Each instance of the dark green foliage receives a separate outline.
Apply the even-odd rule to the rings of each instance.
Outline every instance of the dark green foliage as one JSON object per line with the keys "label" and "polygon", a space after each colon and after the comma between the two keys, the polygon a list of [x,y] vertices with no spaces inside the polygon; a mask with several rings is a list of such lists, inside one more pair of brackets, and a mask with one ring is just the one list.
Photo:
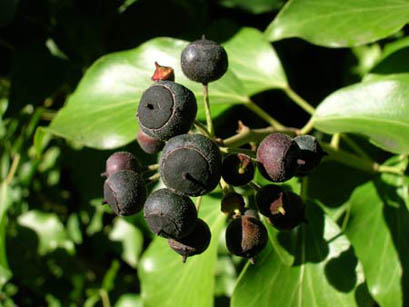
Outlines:
{"label": "dark green foliage", "polygon": [[140,164],[133,154],[129,152],[116,152],[113,154],[107,159],[105,172],[101,174],[101,176],[108,177],[120,170],[131,170],[135,172],[139,172],[143,169],[142,168]]}
{"label": "dark green foliage", "polygon": [[137,173],[130,170],[119,170],[109,177],[104,184],[104,198],[105,200],[116,214],[122,216],[135,214],[141,210],[146,199],[146,189],[144,179]]}
{"label": "dark green foliage", "polygon": [[294,142],[296,142],[300,149],[300,159],[306,163],[301,165],[297,168],[296,175],[299,176],[303,176],[307,175],[314,169],[318,166],[321,161],[322,157],[326,155],[326,154],[322,149],[319,143],[315,137],[310,135],[301,135],[303,136],[298,136],[294,138]]}
{"label": "dark green foliage", "polygon": [[195,226],[192,232],[188,235],[178,240],[168,239],[168,243],[171,248],[183,257],[183,262],[185,262],[187,257],[200,254],[206,250],[209,245],[211,238],[211,233],[209,227],[206,222],[201,219],[197,219]]}
{"label": "dark green foliage", "polygon": [[194,94],[188,89],[182,85],[171,81],[158,81],[144,92],[139,103],[137,116],[139,121],[140,127],[148,136],[162,140],[166,140],[174,136],[188,132],[196,116],[197,110],[197,104]]}
{"label": "dark green foliage", "polygon": [[[268,239],[267,231],[264,225],[257,219],[253,217],[244,215],[232,220],[226,229],[226,233],[225,237],[226,241],[226,245],[228,249],[232,254],[243,257],[248,258],[253,258],[266,246]],[[251,260],[254,262],[254,259]]]}
{"label": "dark green foliage", "polygon": [[282,182],[287,180],[294,176],[298,166],[298,161],[300,153],[300,150],[297,144],[288,135],[280,133],[274,133],[266,137],[265,137],[258,147],[257,152],[258,167],[262,175],[267,179],[274,182]]}
{"label": "dark green foliage", "polygon": [[223,47],[213,41],[202,38],[189,44],[183,51],[181,57],[181,67],[185,75],[191,80],[205,84],[216,80],[222,77],[228,69],[228,59],[227,54]]}
{"label": "dark green foliage", "polygon": [[216,144],[208,138],[202,135],[196,134],[183,134],[170,139],[166,144],[163,150],[160,160],[160,172],[161,178],[166,186],[174,191],[192,196],[197,196],[205,194],[213,190],[220,180],[221,160],[221,154]]}
{"label": "dark green foliage", "polygon": [[177,194],[168,189],[160,189],[150,194],[144,205],[144,218],[152,232],[160,236],[167,238],[179,239],[184,237],[193,231],[197,218],[197,212],[193,203],[189,197]]}
{"label": "dark green foliage", "polygon": [[222,170],[222,176],[225,181],[230,184],[234,186],[239,186],[244,185],[248,183],[253,179],[255,170],[254,165],[249,156],[244,154],[232,154],[228,155],[223,159]]}
{"label": "dark green foliage", "polygon": [[153,154],[157,153],[161,151],[165,144],[165,142],[158,139],[153,138],[145,133],[141,130],[138,131],[137,140],[139,145],[143,151],[149,154]]}

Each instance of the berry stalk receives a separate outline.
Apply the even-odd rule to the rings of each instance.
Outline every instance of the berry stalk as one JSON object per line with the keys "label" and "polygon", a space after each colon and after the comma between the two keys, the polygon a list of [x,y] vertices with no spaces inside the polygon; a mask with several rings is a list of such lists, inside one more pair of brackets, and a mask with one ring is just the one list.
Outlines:
{"label": "berry stalk", "polygon": [[215,134],[214,133],[214,128],[211,113],[209,100],[208,89],[208,84],[205,84],[204,82],[203,87],[204,103],[206,119],[207,127],[207,129],[211,138],[214,138]]}

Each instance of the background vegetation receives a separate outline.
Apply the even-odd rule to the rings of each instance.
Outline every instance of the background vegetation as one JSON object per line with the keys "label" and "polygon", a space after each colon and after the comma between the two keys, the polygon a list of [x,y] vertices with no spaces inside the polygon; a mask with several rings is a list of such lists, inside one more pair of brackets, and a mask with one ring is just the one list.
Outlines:
{"label": "background vegetation", "polygon": [[[0,305],[7,306],[279,306],[409,306],[409,203],[407,166],[409,149],[409,41],[408,37],[409,5],[408,0],[216,0],[153,0],[1,0],[0,8]],[[286,187],[306,197],[308,224],[289,232],[279,232],[268,226],[270,242],[253,266],[227,253],[223,236],[226,218],[219,210],[221,194],[218,190],[203,199],[200,214],[212,227],[212,243],[204,254],[191,258],[183,265],[179,256],[167,248],[166,240],[153,237],[146,227],[141,214],[125,218],[115,217],[109,208],[101,205],[103,179],[98,175],[103,171],[106,158],[115,150],[130,150],[145,164],[155,164],[158,157],[145,155],[134,141],[138,127],[135,115],[141,92],[150,85],[155,62],[174,67],[177,81],[192,89],[200,103],[203,99],[200,87],[187,80],[180,71],[179,56],[186,43],[203,35],[224,45],[229,55],[229,71],[221,80],[210,85],[210,99],[218,136],[225,138],[235,135],[239,119],[251,129],[286,126],[315,134],[330,154],[316,171],[302,184],[297,178],[287,182]],[[249,206],[255,205],[251,193],[244,188]],[[258,175],[255,181],[266,184]]]}

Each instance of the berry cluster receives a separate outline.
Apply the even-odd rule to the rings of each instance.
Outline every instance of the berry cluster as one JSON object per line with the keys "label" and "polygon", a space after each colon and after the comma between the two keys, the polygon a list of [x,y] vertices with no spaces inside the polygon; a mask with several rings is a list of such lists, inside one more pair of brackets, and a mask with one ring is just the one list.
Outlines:
{"label": "berry cluster", "polygon": [[[161,152],[159,164],[159,175],[166,188],[159,189],[147,195],[145,182],[141,174],[143,169],[132,154],[125,152],[118,152],[109,157],[106,163],[106,170],[102,175],[107,178],[104,184],[104,202],[109,204],[114,212],[119,215],[135,214],[143,209],[145,221],[154,234],[168,239],[169,246],[183,257],[183,262],[188,257],[202,253],[208,247],[211,237],[211,232],[206,222],[198,218],[198,212],[190,197],[201,196],[211,192],[220,183],[224,193],[220,209],[231,218],[226,230],[226,244],[229,251],[234,254],[252,260],[267,244],[267,231],[264,225],[259,219],[258,211],[265,216],[267,221],[279,230],[290,230],[305,220],[304,205],[302,199],[296,194],[283,190],[281,186],[270,184],[260,188],[253,181],[255,170],[254,158],[242,153],[227,154],[223,157],[219,147],[224,141],[215,139],[209,131],[203,135],[190,132],[196,118],[197,104],[194,94],[187,88],[175,82],[172,68],[156,64],[156,70],[152,78],[156,82],[141,95],[137,115],[140,129],[137,139],[142,149],[149,154]],[[257,167],[263,176],[273,182],[283,182],[294,176],[306,176],[319,164],[324,154],[317,140],[312,136],[304,135],[293,138],[283,133],[274,133],[265,137],[258,147],[256,154]],[[206,88],[208,83],[221,78],[227,70],[228,62],[226,51],[219,44],[203,38],[188,45],[183,51],[181,57],[181,66],[184,73],[191,80],[202,83]],[[256,201],[258,210],[246,208],[243,196],[235,192],[233,186],[245,186],[256,189]]]}

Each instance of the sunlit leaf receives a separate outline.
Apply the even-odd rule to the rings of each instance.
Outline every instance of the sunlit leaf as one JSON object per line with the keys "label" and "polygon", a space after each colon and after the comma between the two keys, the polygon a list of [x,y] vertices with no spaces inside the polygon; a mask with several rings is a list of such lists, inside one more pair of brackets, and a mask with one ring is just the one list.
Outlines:
{"label": "sunlit leaf", "polygon": [[202,201],[199,215],[207,222],[211,230],[212,236],[210,245],[204,253],[188,258],[186,263],[182,263],[182,258],[169,247],[166,239],[158,237],[152,242],[148,249],[143,255],[142,259],[138,267],[138,271],[141,281],[142,291],[141,295],[145,307],[153,306],[170,307],[176,306],[183,307],[192,307],[213,306],[214,285],[215,281],[214,279],[217,251],[218,240],[224,221],[224,215],[220,213],[219,206],[219,200],[210,196],[205,196]]}
{"label": "sunlit leaf", "polygon": [[345,0],[341,1],[335,0],[290,0],[273,21],[266,30],[266,36],[271,40],[277,40],[292,37],[299,37],[315,44],[330,47],[341,47],[362,45],[371,42],[384,38],[400,30],[409,21],[409,2],[405,0]]}
{"label": "sunlit leaf", "polygon": [[367,136],[376,145],[388,151],[395,153],[409,153],[409,143],[406,138],[409,133],[409,74],[401,74],[356,84],[337,91],[325,99],[318,107],[313,117],[315,127],[324,132],[328,133],[351,132]]}

